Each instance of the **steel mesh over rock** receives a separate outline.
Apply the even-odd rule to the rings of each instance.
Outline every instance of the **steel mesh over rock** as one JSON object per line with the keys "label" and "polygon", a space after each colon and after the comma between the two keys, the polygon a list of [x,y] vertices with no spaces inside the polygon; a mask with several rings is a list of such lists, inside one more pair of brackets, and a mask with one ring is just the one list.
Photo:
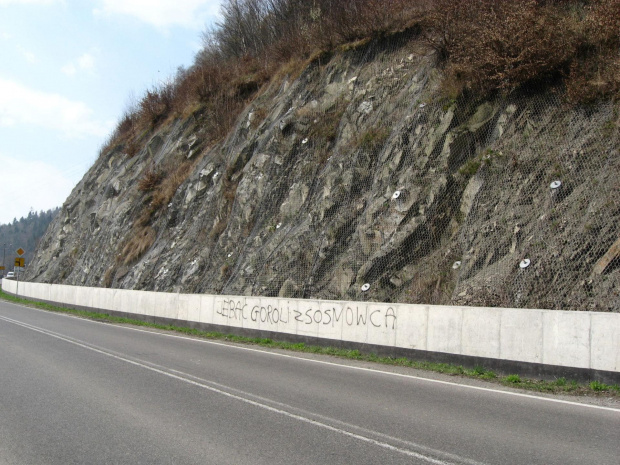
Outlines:
{"label": "steel mesh over rock", "polygon": [[[565,105],[561,92],[525,88],[506,97],[480,100],[468,95],[450,101],[438,91],[438,71],[431,58],[411,53],[409,39],[387,43],[379,41],[314,62],[297,79],[274,82],[248,105],[223,143],[209,145],[203,131],[210,114],[200,113],[163,125],[138,154],[130,158],[115,149],[99,159],[69,197],[28,271],[28,278],[45,282],[166,291],[438,304],[620,311],[620,105],[609,102],[582,108]],[[152,194],[137,188],[143,174],[156,168],[164,173],[189,160],[190,174],[161,209],[149,211]],[[118,258],[128,243],[138,247],[136,224],[142,224],[156,235],[152,245],[128,262]]]}

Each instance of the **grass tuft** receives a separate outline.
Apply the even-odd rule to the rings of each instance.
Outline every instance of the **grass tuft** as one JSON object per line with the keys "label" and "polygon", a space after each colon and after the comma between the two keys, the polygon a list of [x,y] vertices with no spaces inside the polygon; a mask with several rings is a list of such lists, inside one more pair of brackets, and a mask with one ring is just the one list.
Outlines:
{"label": "grass tuft", "polygon": [[620,389],[619,385],[607,385],[596,380],[591,382],[590,382],[589,386],[593,391],[600,392],[610,392],[614,390],[618,392]]}
{"label": "grass tuft", "polygon": [[359,146],[363,149],[370,152],[375,152],[383,146],[389,136],[389,132],[388,128],[384,127],[380,127],[376,128],[372,128],[365,132],[361,137],[359,141]]}

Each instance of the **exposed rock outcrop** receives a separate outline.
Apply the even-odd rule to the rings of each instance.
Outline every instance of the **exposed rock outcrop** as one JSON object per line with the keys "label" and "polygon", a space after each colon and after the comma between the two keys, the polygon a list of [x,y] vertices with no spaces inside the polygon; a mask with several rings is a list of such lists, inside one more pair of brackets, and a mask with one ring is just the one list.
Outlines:
{"label": "exposed rock outcrop", "polygon": [[[26,276],[35,281],[151,290],[322,298],[620,311],[620,264],[617,255],[599,264],[620,237],[620,156],[618,104],[607,103],[584,109],[566,108],[557,93],[524,92],[490,101],[440,98],[432,59],[412,55],[406,41],[395,46],[379,42],[333,56],[327,63],[313,62],[298,79],[272,83],[248,106],[224,142],[207,146],[204,128],[209,115],[200,110],[185,119],[170,121],[148,136],[143,149],[133,158],[117,149],[100,157],[71,194],[41,243]],[[164,178],[153,191],[139,189],[142,178],[156,168]],[[172,189],[167,204],[153,205],[156,189]]]}

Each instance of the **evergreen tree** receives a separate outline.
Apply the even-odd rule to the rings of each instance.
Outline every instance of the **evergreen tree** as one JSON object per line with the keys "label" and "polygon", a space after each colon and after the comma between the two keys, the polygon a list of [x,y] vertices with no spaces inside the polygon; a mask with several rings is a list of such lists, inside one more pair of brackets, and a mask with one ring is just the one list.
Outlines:
{"label": "evergreen tree", "polygon": [[35,250],[39,241],[46,231],[53,218],[57,214],[60,209],[56,208],[52,210],[36,212],[31,209],[26,218],[22,217],[18,220],[16,218],[9,224],[0,225],[0,264],[5,266],[4,275],[13,269],[14,261],[17,249],[21,248],[25,250],[24,256],[26,265],[33,259]]}

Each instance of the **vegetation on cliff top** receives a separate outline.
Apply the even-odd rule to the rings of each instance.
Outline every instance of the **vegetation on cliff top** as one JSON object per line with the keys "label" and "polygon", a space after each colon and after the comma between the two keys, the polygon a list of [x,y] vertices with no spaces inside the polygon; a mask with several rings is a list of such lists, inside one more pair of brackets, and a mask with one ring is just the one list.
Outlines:
{"label": "vegetation on cliff top", "polygon": [[222,7],[222,18],[215,28],[204,33],[204,46],[189,69],[181,69],[167,82],[148,90],[143,97],[129,106],[102,150],[102,154],[119,145],[131,157],[138,152],[141,137],[170,117],[190,114],[199,110],[206,116],[207,132],[214,142],[227,133],[241,110],[269,80],[298,72],[311,61],[320,59],[344,44],[363,43],[401,31],[410,31],[418,44],[426,45],[428,51],[434,51],[443,70],[443,91],[453,99],[466,91],[484,95],[500,92],[509,92],[526,84],[551,85],[563,84],[569,100],[576,103],[587,103],[603,98],[617,98],[620,94],[620,0],[397,0],[226,0]]}
{"label": "vegetation on cliff top", "polygon": [[[46,211],[36,212],[31,210],[26,217],[22,217],[18,220],[14,219],[12,223],[0,225],[0,245],[4,248],[0,251],[3,255],[0,260],[0,265],[4,265],[6,269],[4,274],[9,271],[13,269],[13,260],[15,257],[15,252],[18,248],[22,248],[26,251],[25,258],[28,264],[34,256],[34,252],[40,239],[59,210],[59,208]],[[4,263],[1,262],[4,258]]]}

